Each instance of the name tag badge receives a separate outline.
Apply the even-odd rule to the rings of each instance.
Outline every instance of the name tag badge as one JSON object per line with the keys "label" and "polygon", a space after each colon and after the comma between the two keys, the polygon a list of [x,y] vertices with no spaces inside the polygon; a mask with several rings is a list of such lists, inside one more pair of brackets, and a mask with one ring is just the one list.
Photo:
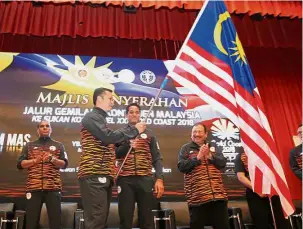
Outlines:
{"label": "name tag badge", "polygon": [[99,182],[104,184],[105,182],[106,184],[106,177],[99,177],[98,180]]}
{"label": "name tag badge", "polygon": [[146,139],[147,138],[147,134],[143,133],[139,136],[143,139]]}
{"label": "name tag badge", "polygon": [[55,151],[56,149],[56,147],[55,146],[51,146],[48,148],[52,151]]}
{"label": "name tag badge", "polygon": [[32,196],[31,193],[26,193],[26,199],[29,199],[27,200],[31,199]]}

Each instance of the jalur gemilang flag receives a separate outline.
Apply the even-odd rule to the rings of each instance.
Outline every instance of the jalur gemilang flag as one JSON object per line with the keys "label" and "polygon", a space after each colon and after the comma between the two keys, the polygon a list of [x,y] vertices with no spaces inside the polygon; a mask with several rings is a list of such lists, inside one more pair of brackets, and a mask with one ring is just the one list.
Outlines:
{"label": "jalur gemilang flag", "polygon": [[262,103],[260,96],[242,46],[224,2],[220,1],[205,1],[205,2],[184,43],[175,61],[175,65],[173,69],[168,75],[181,85],[197,95],[208,104],[228,118],[240,128],[241,137],[244,149],[248,157],[248,164],[251,181],[255,192],[272,195],[277,194],[279,195],[285,215],[289,215],[293,213],[294,209],[286,180],[273,137]]}

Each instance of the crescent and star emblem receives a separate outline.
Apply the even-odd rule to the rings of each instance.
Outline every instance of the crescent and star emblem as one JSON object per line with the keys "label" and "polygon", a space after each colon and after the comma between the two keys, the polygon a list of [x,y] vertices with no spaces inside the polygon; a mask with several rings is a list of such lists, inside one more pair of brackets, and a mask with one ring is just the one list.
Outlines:
{"label": "crescent and star emblem", "polygon": [[[219,50],[221,52],[226,55],[229,55],[222,43],[221,37],[222,29],[223,31],[222,23],[231,18],[229,13],[227,11],[219,15],[219,18],[216,24],[213,35],[215,44]],[[237,56],[237,59],[234,61],[236,62],[240,60],[241,58],[242,62],[241,64],[245,63],[246,65],[247,63],[246,56],[244,50],[237,33],[236,34],[235,41],[232,41],[232,42],[235,46],[228,49],[234,50],[234,54],[233,52],[230,56]]]}

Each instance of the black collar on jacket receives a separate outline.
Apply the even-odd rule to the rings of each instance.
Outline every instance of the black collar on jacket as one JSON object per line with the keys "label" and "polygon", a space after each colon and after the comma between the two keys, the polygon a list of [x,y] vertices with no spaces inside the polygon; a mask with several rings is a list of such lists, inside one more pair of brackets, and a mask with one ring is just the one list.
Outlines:
{"label": "black collar on jacket", "polygon": [[48,141],[51,141],[51,138],[48,136],[40,136],[38,140],[39,142],[44,143]]}
{"label": "black collar on jacket", "polygon": [[96,112],[104,117],[107,117],[108,116],[107,112],[103,110],[103,109],[98,107],[94,107],[93,110],[95,112]]}
{"label": "black collar on jacket", "polygon": [[195,149],[199,149],[200,147],[198,144],[192,141],[189,143],[189,147]]}

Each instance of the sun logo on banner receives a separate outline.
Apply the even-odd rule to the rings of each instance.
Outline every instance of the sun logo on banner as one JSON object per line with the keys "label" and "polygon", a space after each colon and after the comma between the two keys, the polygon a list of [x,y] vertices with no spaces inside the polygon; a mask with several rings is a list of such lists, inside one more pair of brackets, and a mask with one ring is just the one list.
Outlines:
{"label": "sun logo on banner", "polygon": [[[108,88],[113,91],[115,88],[113,84],[118,81],[114,76],[116,74],[109,68],[113,62],[108,63],[98,67],[95,67],[96,61],[96,56],[92,57],[85,65],[79,56],[75,56],[75,62],[74,64],[70,62],[61,56],[57,55],[67,69],[64,69],[53,62],[48,62],[47,66],[57,72],[61,76],[60,80],[51,85],[45,86],[43,87],[52,90],[63,91],[67,94],[88,94],[92,99],[92,94],[95,88],[100,87]],[[92,102],[89,102],[88,106],[92,105]]]}
{"label": "sun logo on banner", "polygon": [[239,130],[233,123],[225,119],[219,119],[221,120],[216,120],[212,125],[210,129],[211,129],[213,136],[218,137],[218,138],[223,140],[228,139],[226,140],[237,139],[238,141],[240,135]]}
{"label": "sun logo on banner", "polygon": [[[228,19],[230,19],[230,15],[228,12],[224,12],[226,13],[220,14],[219,19],[215,27],[214,32],[214,41],[217,47],[223,54],[228,55],[228,54],[223,45],[221,39],[222,27],[222,23]],[[243,65],[243,63],[247,64],[246,56],[244,50],[237,33],[236,32],[236,36],[235,41],[232,41],[232,42],[235,46],[228,49],[230,49],[234,51],[234,53],[229,56],[237,56],[235,62],[239,61],[240,59],[242,60],[241,65]]]}
{"label": "sun logo on banner", "polygon": [[95,67],[96,57],[92,57],[85,65],[79,56],[75,56],[75,62],[74,64],[70,62],[64,58],[58,55],[59,58],[67,69],[63,69],[59,67],[53,63],[47,63],[48,67],[54,70],[61,75],[61,79],[53,85],[47,86],[45,88],[63,91],[68,90],[74,90],[78,86],[85,87],[83,88],[93,89],[97,87],[104,87],[109,89],[114,90],[113,82],[115,84],[114,73],[109,68],[113,62],[108,63],[98,67]]}
{"label": "sun logo on banner", "polygon": [[0,72],[1,72],[11,65],[13,61],[15,55],[16,56],[20,53],[2,53],[1,51],[0,56]]}

